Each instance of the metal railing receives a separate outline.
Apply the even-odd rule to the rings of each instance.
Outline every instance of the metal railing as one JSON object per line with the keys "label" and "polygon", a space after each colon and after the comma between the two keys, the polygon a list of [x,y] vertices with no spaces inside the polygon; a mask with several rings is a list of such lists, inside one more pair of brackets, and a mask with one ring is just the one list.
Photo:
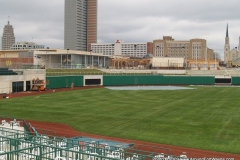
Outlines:
{"label": "metal railing", "polygon": [[[4,123],[0,129],[0,160],[103,160],[101,159],[108,160],[116,159],[123,160],[154,160],[161,159],[170,160],[175,159],[184,160],[186,159],[186,155],[175,156],[171,154],[171,149],[151,146],[139,145],[138,148],[134,147],[134,144],[130,144],[99,139],[95,139],[83,137],[77,137],[69,138],[43,134],[37,134],[32,131],[20,130],[19,126],[12,128],[6,121],[2,120]],[[145,151],[144,148],[149,148]]]}
{"label": "metal railing", "polygon": [[104,72],[48,72],[47,71],[46,76],[57,76],[72,75],[162,75],[161,73],[153,72],[142,72],[144,73],[138,72],[129,73],[125,72],[108,72],[110,73]]}
{"label": "metal railing", "polygon": [[43,65],[35,65],[31,63],[24,63],[14,62],[8,63],[0,62],[0,68],[16,69],[43,69],[46,67]]}

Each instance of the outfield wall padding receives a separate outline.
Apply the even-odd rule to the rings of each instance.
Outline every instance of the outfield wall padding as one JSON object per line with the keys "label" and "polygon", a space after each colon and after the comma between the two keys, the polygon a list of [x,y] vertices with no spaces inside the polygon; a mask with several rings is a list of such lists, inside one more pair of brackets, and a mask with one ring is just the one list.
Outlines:
{"label": "outfield wall padding", "polygon": [[[115,86],[134,85],[214,85],[215,83],[215,77],[213,76],[173,76],[153,75],[104,75],[103,78],[103,83],[102,81],[103,86]],[[66,88],[71,87],[71,84],[74,83],[74,86],[78,87],[80,86],[84,86],[84,76],[48,76],[47,78],[46,76],[47,84],[46,89]]]}
{"label": "outfield wall padding", "polygon": [[234,85],[240,85],[240,77],[232,77],[232,79],[231,84]]}
{"label": "outfield wall padding", "polygon": [[117,76],[119,75],[114,76],[108,75],[107,76],[103,76],[103,85],[106,86],[110,86],[129,85],[214,85],[215,83],[215,77],[213,76],[171,76],[153,75],[144,76],[140,75],[131,75],[133,76],[125,75]]}
{"label": "outfield wall padding", "polygon": [[74,83],[75,88],[76,87],[83,86],[83,76],[49,76],[47,77],[46,78],[47,83],[46,88],[48,89],[65,88],[70,88],[72,83]]}

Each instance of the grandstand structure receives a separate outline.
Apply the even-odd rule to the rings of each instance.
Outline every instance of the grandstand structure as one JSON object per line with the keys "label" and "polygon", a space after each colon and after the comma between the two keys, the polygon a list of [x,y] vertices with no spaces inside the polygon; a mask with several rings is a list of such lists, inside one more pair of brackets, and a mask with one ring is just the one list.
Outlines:
{"label": "grandstand structure", "polygon": [[[132,144],[88,137],[74,137],[70,138],[62,137],[58,137],[52,132],[45,130],[38,129],[33,126],[29,123],[24,120],[20,120],[9,118],[4,117],[0,118],[1,122],[0,127],[0,160],[98,160],[102,159],[109,160],[113,159],[126,160],[131,160],[136,159],[140,160],[151,159],[163,159],[170,160],[172,159],[187,160],[187,156],[183,154],[184,155],[176,156],[172,155],[171,149],[151,146],[138,145],[140,146],[136,147]],[[148,147],[148,150],[142,150],[142,148],[145,148]]]}
{"label": "grandstand structure", "polygon": [[14,72],[14,71],[7,68],[0,68],[0,75],[18,75],[18,73]]}

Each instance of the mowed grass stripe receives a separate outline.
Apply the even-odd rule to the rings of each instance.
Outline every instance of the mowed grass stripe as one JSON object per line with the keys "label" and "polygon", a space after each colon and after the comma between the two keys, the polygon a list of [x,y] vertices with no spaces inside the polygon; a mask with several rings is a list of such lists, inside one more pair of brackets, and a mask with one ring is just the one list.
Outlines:
{"label": "mowed grass stripe", "polygon": [[218,151],[233,153],[240,153],[239,149],[240,117],[239,97],[237,96],[240,92],[240,88],[222,87],[193,87],[197,89],[190,90],[162,91],[114,91],[106,89],[93,89],[74,91],[56,92],[46,95],[25,97],[1,100],[0,105],[1,113],[13,114],[17,118],[64,123],[68,124],[79,131],[109,136],[126,138],[167,144]]}

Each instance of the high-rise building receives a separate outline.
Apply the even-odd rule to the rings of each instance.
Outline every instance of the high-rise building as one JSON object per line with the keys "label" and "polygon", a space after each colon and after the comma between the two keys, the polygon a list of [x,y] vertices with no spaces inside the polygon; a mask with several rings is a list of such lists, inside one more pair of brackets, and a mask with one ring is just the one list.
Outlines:
{"label": "high-rise building", "polygon": [[14,30],[12,24],[11,26],[9,20],[7,26],[6,24],[3,30],[2,43],[2,50],[9,50],[14,43],[15,43]]}
{"label": "high-rise building", "polygon": [[91,49],[91,43],[97,43],[97,0],[65,0],[65,5],[64,26],[64,48],[66,49],[75,50],[90,51]]}

